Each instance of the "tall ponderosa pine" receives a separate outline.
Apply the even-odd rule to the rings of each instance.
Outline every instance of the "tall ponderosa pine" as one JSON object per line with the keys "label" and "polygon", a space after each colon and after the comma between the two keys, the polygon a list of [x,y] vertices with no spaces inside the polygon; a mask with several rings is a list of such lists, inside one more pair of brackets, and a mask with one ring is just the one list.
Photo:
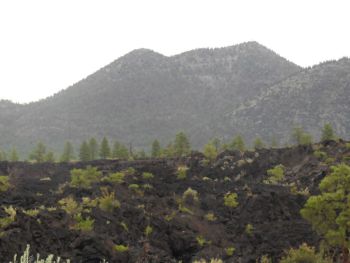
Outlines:
{"label": "tall ponderosa pine", "polygon": [[98,144],[95,138],[91,138],[89,141],[90,157],[91,160],[94,160],[98,158]]}
{"label": "tall ponderosa pine", "polygon": [[260,139],[259,137],[255,139],[254,142],[254,149],[261,149],[265,147],[264,143],[262,142],[261,137]]}
{"label": "tall ponderosa pine", "polygon": [[63,162],[69,162],[74,159],[74,149],[72,145],[68,140],[65,144],[63,153],[60,160]]}
{"label": "tall ponderosa pine", "polygon": [[129,152],[126,146],[123,144],[117,141],[116,141],[113,146],[113,151],[112,156],[113,158],[122,159],[128,159],[129,157]]}
{"label": "tall ponderosa pine", "polygon": [[350,208],[349,204],[350,196],[350,167],[345,164],[339,164],[339,165],[331,167],[332,173],[323,178],[319,186],[320,194],[310,197],[301,211],[301,215],[312,224],[313,228],[322,236],[326,239],[327,243],[333,246],[341,247],[343,252],[343,262],[349,263],[350,259],[349,254],[350,244],[349,240],[350,226]]}
{"label": "tall ponderosa pine", "polygon": [[17,152],[15,148],[13,148],[10,155],[10,160],[11,162],[15,162],[19,161],[19,157]]}
{"label": "tall ponderosa pine", "polygon": [[30,160],[33,160],[37,162],[43,162],[45,161],[46,151],[46,146],[41,142],[39,142],[33,152],[29,155]]}
{"label": "tall ponderosa pine", "polygon": [[156,158],[160,157],[161,152],[161,148],[160,144],[158,140],[154,140],[152,144],[151,156],[154,158]]}
{"label": "tall ponderosa pine", "polygon": [[334,133],[334,131],[331,125],[331,124],[327,123],[329,124],[325,124],[323,128],[322,133],[321,141],[334,140],[336,139],[336,137]]}
{"label": "tall ponderosa pine", "polygon": [[109,143],[106,137],[104,137],[102,141],[100,149],[100,153],[99,153],[101,158],[103,159],[107,159],[107,158],[111,157],[111,152],[110,148]]}
{"label": "tall ponderosa pine", "polygon": [[80,161],[89,161],[91,160],[90,155],[90,151],[88,143],[85,141],[84,140],[80,147],[79,156]]}
{"label": "tall ponderosa pine", "polygon": [[180,133],[176,134],[174,145],[174,147],[175,155],[178,157],[185,156],[189,154],[191,150],[190,143],[185,133],[183,132],[178,132]]}
{"label": "tall ponderosa pine", "polygon": [[243,139],[241,135],[239,135],[234,138],[229,146],[230,151],[231,150],[235,150],[244,151],[245,149],[245,144]]}

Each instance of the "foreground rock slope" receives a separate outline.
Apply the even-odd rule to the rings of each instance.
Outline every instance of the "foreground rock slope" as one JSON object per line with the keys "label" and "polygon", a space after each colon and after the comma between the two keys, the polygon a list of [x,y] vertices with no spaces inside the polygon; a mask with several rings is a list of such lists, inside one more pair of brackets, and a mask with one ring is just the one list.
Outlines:
{"label": "foreground rock slope", "polygon": [[[193,153],[189,158],[179,159],[156,159],[131,161],[103,160],[86,163],[37,164],[0,162],[0,174],[9,176],[11,187],[7,192],[0,192],[0,219],[7,216],[5,209],[11,206],[17,210],[14,221],[0,230],[0,248],[1,262],[9,262],[15,253],[20,253],[30,243],[33,252],[39,252],[43,255],[51,253],[71,259],[75,262],[99,262],[105,259],[111,262],[191,262],[197,259],[221,258],[226,262],[254,262],[265,254],[277,261],[285,249],[297,246],[305,242],[311,245],[317,245],[320,239],[307,222],[302,219],[299,212],[308,197],[308,193],[316,193],[321,179],[329,173],[329,166],[341,162],[350,162],[350,150],[343,141],[331,142],[321,144],[279,149],[264,149],[253,152],[225,152],[220,154],[214,162],[208,163],[201,153]],[[89,217],[94,220],[92,231],[81,231],[73,228],[74,219],[62,209],[58,201],[71,196],[81,206],[88,196],[92,200],[99,197],[107,188],[109,192],[113,192],[121,205],[110,212],[102,211],[99,206],[92,206],[81,212],[84,218]],[[93,184],[91,188],[86,189],[69,187],[70,171],[75,168],[84,168],[90,165],[96,168],[106,177],[121,170],[126,174],[122,182],[113,183],[102,180]],[[281,164],[285,167],[285,178],[277,184],[266,184],[267,170]],[[237,193],[238,207],[230,208],[224,205],[224,197],[228,192]],[[188,167],[186,178],[179,178],[178,171],[179,167]],[[189,198],[183,195],[189,188],[197,192],[196,198]],[[326,152],[327,160],[315,156],[315,150]],[[122,245],[128,249],[122,253],[115,245]],[[27,211],[35,209],[39,213],[29,215]],[[227,253],[227,248],[234,248],[234,254]],[[149,176],[145,172],[154,174]]]}

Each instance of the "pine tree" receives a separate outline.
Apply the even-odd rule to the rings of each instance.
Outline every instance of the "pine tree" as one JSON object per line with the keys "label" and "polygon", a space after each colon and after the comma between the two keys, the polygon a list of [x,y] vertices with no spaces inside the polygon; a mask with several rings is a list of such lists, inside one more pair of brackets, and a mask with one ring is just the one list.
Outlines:
{"label": "pine tree", "polygon": [[161,152],[161,148],[160,144],[158,140],[154,140],[152,144],[151,156],[154,158],[156,158],[160,157]]}
{"label": "pine tree", "polygon": [[63,153],[60,160],[62,161],[60,162],[69,162],[74,159],[74,149],[72,145],[68,140],[65,144]]}
{"label": "pine tree", "polygon": [[124,144],[120,143],[117,141],[114,143],[112,155],[113,158],[122,159],[128,159],[129,157],[129,152],[127,148]]}
{"label": "pine tree", "polygon": [[215,160],[216,157],[218,153],[214,144],[212,143],[214,142],[210,142],[206,144],[203,149],[203,153],[206,157],[208,159],[211,161]]}
{"label": "pine tree", "polygon": [[110,148],[109,143],[106,137],[104,137],[101,144],[100,151],[100,156],[102,159],[106,159],[110,157],[111,156],[111,152]]}
{"label": "pine tree", "polygon": [[239,135],[234,138],[229,146],[230,150],[235,150],[244,151],[245,149],[245,144],[243,139],[241,135]]}
{"label": "pine tree", "polygon": [[19,158],[17,152],[15,148],[13,148],[10,155],[10,160],[11,162],[15,162],[19,161]]}
{"label": "pine tree", "polygon": [[90,155],[90,151],[88,143],[85,141],[83,141],[83,143],[81,145],[79,153],[79,157],[80,161],[87,162],[85,161],[89,161],[91,160]]}
{"label": "pine tree", "polygon": [[40,163],[45,161],[46,150],[46,146],[41,142],[39,142],[33,152],[29,155],[30,160],[33,160]]}
{"label": "pine tree", "polygon": [[91,138],[89,141],[90,157],[91,160],[94,160],[98,158],[98,144],[95,138]]}
{"label": "pine tree", "polygon": [[301,215],[312,224],[314,229],[322,236],[326,239],[327,243],[333,246],[341,247],[343,251],[343,262],[349,262],[349,253],[350,245],[349,241],[350,223],[349,225],[350,217],[350,209],[349,205],[350,191],[350,167],[345,164],[339,164],[339,165],[331,167],[332,172],[322,179],[321,183],[319,184],[320,194],[310,197],[301,211]]}
{"label": "pine tree", "polygon": [[191,150],[190,144],[188,139],[185,133],[183,132],[178,132],[180,133],[176,134],[174,145],[175,156],[180,157],[185,156],[189,154]]}
{"label": "pine tree", "polygon": [[296,127],[293,129],[292,136],[292,137],[294,141],[297,145],[307,145],[312,143],[312,136],[308,133],[304,131],[301,127]]}
{"label": "pine tree", "polygon": [[54,153],[50,151],[50,152],[47,153],[45,157],[45,162],[53,163],[55,162],[55,158]]}
{"label": "pine tree", "polygon": [[336,139],[336,136],[335,135],[332,127],[331,124],[327,123],[329,124],[325,124],[323,128],[322,133],[321,141],[334,140]]}
{"label": "pine tree", "polygon": [[261,149],[265,147],[265,146],[261,139],[259,137],[255,139],[254,144],[254,149]]}

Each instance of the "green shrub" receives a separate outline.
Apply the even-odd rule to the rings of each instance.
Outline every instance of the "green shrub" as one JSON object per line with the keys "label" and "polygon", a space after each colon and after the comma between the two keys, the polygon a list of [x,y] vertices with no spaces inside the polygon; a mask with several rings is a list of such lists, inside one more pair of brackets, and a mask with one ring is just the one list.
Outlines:
{"label": "green shrub", "polygon": [[89,232],[93,230],[94,220],[89,217],[88,217],[84,219],[80,212],[78,214],[74,216],[76,223],[73,228],[77,230],[79,230],[83,232]]}
{"label": "green shrub", "polygon": [[11,206],[7,207],[4,207],[5,213],[9,215],[8,216],[3,218],[0,218],[0,229],[3,228],[7,227],[9,225],[13,222],[15,221],[16,215],[17,214],[15,209]]}
{"label": "green shrub", "polygon": [[121,253],[126,252],[130,249],[129,248],[128,246],[120,245],[115,245],[114,248],[114,250]]}
{"label": "green shrub", "polygon": [[189,203],[191,204],[196,203],[199,201],[198,194],[198,192],[197,191],[192,189],[193,188],[188,188],[183,194],[183,198],[184,202]]}
{"label": "green shrub", "polygon": [[130,176],[135,174],[136,172],[136,170],[132,167],[130,167],[128,168],[123,171],[126,175]]}
{"label": "green shrub", "polygon": [[154,176],[152,173],[147,172],[143,172],[142,176],[144,180],[145,178],[145,180],[149,180],[155,177]]}
{"label": "green shrub", "polygon": [[147,189],[151,189],[154,187],[150,184],[145,184],[141,186],[143,187],[141,188]]}
{"label": "green shrub", "polygon": [[310,247],[305,244],[303,244],[297,249],[293,249],[293,248],[286,252],[284,257],[281,259],[280,263],[332,263],[333,261],[329,259],[323,257],[320,253],[316,253],[315,249],[312,247]]}
{"label": "green shrub", "polygon": [[224,262],[220,259],[212,258],[214,259],[210,259],[210,261],[206,261],[205,259],[196,260],[192,262],[194,263],[222,263]]}
{"label": "green shrub", "polygon": [[235,250],[235,248],[233,247],[229,247],[225,249],[226,255],[228,256],[232,256],[234,254]]}
{"label": "green shrub", "polygon": [[153,232],[153,228],[149,225],[145,228],[144,232],[146,237],[149,237]]}
{"label": "green shrub", "polygon": [[232,193],[228,192],[230,193],[225,194],[224,199],[224,205],[231,208],[236,208],[238,205],[239,204],[237,200],[238,195],[236,193]]}
{"label": "green shrub", "polygon": [[252,236],[254,228],[252,224],[247,224],[245,228],[245,232],[250,236]]}
{"label": "green shrub", "polygon": [[327,158],[327,153],[323,151],[317,150],[312,154],[315,156],[315,157],[321,160],[323,160]]}
{"label": "green shrub", "polygon": [[214,213],[210,212],[206,214],[205,217],[206,220],[212,222],[216,221],[217,219]]}
{"label": "green shrub", "polygon": [[98,172],[96,167],[94,167],[89,166],[85,169],[75,169],[71,170],[71,180],[70,185],[71,187],[80,188],[90,188],[92,184],[99,181],[102,175],[102,174],[99,170]]}
{"label": "green shrub", "polygon": [[104,211],[107,212],[113,212],[113,210],[120,207],[120,203],[115,197],[115,193],[113,192],[110,193],[106,188],[103,188],[102,191],[102,196],[98,198],[99,208]]}
{"label": "green shrub", "polygon": [[204,237],[200,236],[199,236],[197,237],[196,238],[197,242],[202,248],[206,243],[206,241]]}
{"label": "green shrub", "polygon": [[61,209],[63,209],[67,214],[72,215],[80,213],[82,209],[76,201],[71,197],[67,197],[58,201],[59,206],[60,204]]}
{"label": "green shrub", "polygon": [[124,182],[125,174],[124,172],[118,172],[110,174],[109,175],[105,180],[106,181],[113,183],[120,184]]}
{"label": "green shrub", "polygon": [[326,159],[325,162],[327,165],[332,165],[336,160],[337,159],[333,158],[330,157]]}
{"label": "green shrub", "polygon": [[4,192],[8,190],[10,188],[9,177],[7,176],[0,176],[0,192]]}
{"label": "green shrub", "polygon": [[276,184],[280,182],[284,179],[284,169],[285,169],[283,165],[278,165],[273,168],[268,170],[267,171],[268,178],[265,181],[264,179],[264,183],[269,184]]}
{"label": "green shrub", "polygon": [[28,210],[23,210],[23,213],[27,215],[32,217],[36,217],[39,213],[40,211],[37,209],[30,209]]}
{"label": "green shrub", "polygon": [[186,166],[179,166],[177,169],[177,179],[182,180],[186,179],[187,175],[187,173],[188,167]]}
{"label": "green shrub", "polygon": [[138,184],[131,184],[127,187],[131,190],[138,190],[140,188]]}
{"label": "green shrub", "polygon": [[345,144],[346,149],[350,149],[350,142],[348,143]]}

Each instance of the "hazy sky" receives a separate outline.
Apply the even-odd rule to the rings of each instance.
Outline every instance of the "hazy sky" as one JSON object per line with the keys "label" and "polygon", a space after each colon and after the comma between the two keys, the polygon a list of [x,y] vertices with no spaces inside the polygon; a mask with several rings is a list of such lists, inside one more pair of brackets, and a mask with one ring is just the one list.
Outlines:
{"label": "hazy sky", "polygon": [[337,59],[344,56],[350,56],[350,0],[344,0],[228,0],[121,0],[25,0],[21,1],[11,0],[0,0],[0,99],[8,99],[19,102],[27,102],[43,98],[69,86],[135,48],[149,48],[167,55],[171,55],[199,47],[221,47],[252,40],[257,41],[297,64],[307,66],[331,59]]}

